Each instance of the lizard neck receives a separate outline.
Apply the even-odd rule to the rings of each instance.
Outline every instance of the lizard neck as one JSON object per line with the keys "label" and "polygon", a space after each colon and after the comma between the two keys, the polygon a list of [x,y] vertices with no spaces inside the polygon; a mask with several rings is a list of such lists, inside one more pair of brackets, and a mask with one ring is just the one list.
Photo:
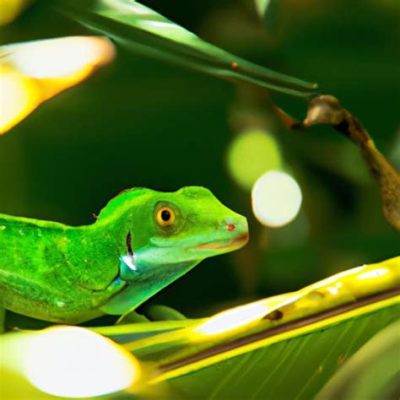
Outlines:
{"label": "lizard neck", "polygon": [[120,271],[120,257],[123,252],[123,248],[125,240],[125,231],[123,226],[116,224],[103,224],[99,226],[96,222],[90,225],[73,228],[68,231],[65,252],[66,258],[69,266],[75,269],[74,275],[79,280],[78,284],[87,289],[94,291],[104,291],[119,277]]}

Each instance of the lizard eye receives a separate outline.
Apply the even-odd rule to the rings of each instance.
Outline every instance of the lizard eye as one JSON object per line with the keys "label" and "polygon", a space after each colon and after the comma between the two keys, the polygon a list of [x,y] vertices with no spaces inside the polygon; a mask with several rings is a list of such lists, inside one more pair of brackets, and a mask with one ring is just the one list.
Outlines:
{"label": "lizard eye", "polygon": [[176,215],[173,209],[165,206],[160,208],[156,211],[156,221],[159,226],[164,227],[170,226],[174,223]]}

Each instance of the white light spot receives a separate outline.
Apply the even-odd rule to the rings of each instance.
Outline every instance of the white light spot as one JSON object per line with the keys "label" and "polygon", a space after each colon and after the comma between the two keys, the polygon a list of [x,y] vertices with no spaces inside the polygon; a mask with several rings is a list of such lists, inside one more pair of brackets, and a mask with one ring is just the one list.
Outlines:
{"label": "white light spot", "polygon": [[27,351],[24,365],[27,377],[32,384],[44,392],[57,396],[74,398],[99,396],[120,391],[129,388],[140,377],[140,365],[134,357],[120,346],[115,345],[112,341],[86,329],[75,327],[58,327],[49,329],[37,334],[32,338]]}
{"label": "white light spot", "polygon": [[137,271],[137,267],[135,263],[135,255],[128,254],[123,256],[122,255],[122,260],[131,270],[136,271]]}
{"label": "white light spot", "polygon": [[300,187],[293,177],[286,173],[278,171],[270,171],[260,177],[253,186],[252,193],[252,203],[253,211],[257,219],[264,225],[272,227],[280,227],[285,225],[292,221],[298,214],[302,201],[302,195]]}
{"label": "white light spot", "polygon": [[6,229],[6,226],[2,225],[0,227],[0,231],[2,231]]}
{"label": "white light spot", "polygon": [[4,47],[6,53],[9,47],[10,53],[9,59],[18,70],[31,77],[42,79],[46,79],[57,78],[71,75],[86,68],[90,68],[95,65],[108,63],[114,56],[114,49],[112,44],[104,38],[98,37],[77,37],[79,36],[53,39],[33,41]]}
{"label": "white light spot", "polygon": [[270,308],[262,302],[254,303],[234,308],[215,315],[199,326],[195,329],[197,333],[200,333],[204,335],[211,335],[220,334],[226,332],[245,326],[262,318],[270,311]]}
{"label": "white light spot", "polygon": [[340,292],[341,287],[342,289],[343,284],[340,282],[336,282],[336,283],[332,285],[327,287],[327,291],[331,293],[334,296],[338,295]]}
{"label": "white light spot", "polygon": [[364,272],[362,273],[357,277],[359,280],[374,279],[381,277],[389,272],[387,269],[383,268],[376,268],[376,269],[369,271]]}

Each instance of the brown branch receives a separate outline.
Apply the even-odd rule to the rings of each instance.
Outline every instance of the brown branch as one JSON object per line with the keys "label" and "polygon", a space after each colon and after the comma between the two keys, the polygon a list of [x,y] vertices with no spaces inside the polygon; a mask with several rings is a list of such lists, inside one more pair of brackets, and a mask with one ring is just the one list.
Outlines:
{"label": "brown branch", "polygon": [[381,193],[383,212],[388,222],[400,231],[400,174],[376,147],[370,135],[361,124],[349,111],[345,109],[335,97],[328,95],[323,95],[312,98],[309,104],[307,115],[303,122],[296,120],[279,108],[276,108],[276,114],[289,129],[305,129],[317,125],[324,124],[332,126],[336,130],[343,134],[357,144],[368,166],[378,183]]}

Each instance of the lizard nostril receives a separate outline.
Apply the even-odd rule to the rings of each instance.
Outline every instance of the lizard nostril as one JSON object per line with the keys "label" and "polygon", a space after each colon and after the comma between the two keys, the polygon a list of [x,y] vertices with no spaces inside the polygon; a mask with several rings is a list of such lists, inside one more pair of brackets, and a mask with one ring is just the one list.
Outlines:
{"label": "lizard nostril", "polygon": [[228,231],[232,231],[235,230],[235,225],[232,223],[228,223],[226,226]]}

